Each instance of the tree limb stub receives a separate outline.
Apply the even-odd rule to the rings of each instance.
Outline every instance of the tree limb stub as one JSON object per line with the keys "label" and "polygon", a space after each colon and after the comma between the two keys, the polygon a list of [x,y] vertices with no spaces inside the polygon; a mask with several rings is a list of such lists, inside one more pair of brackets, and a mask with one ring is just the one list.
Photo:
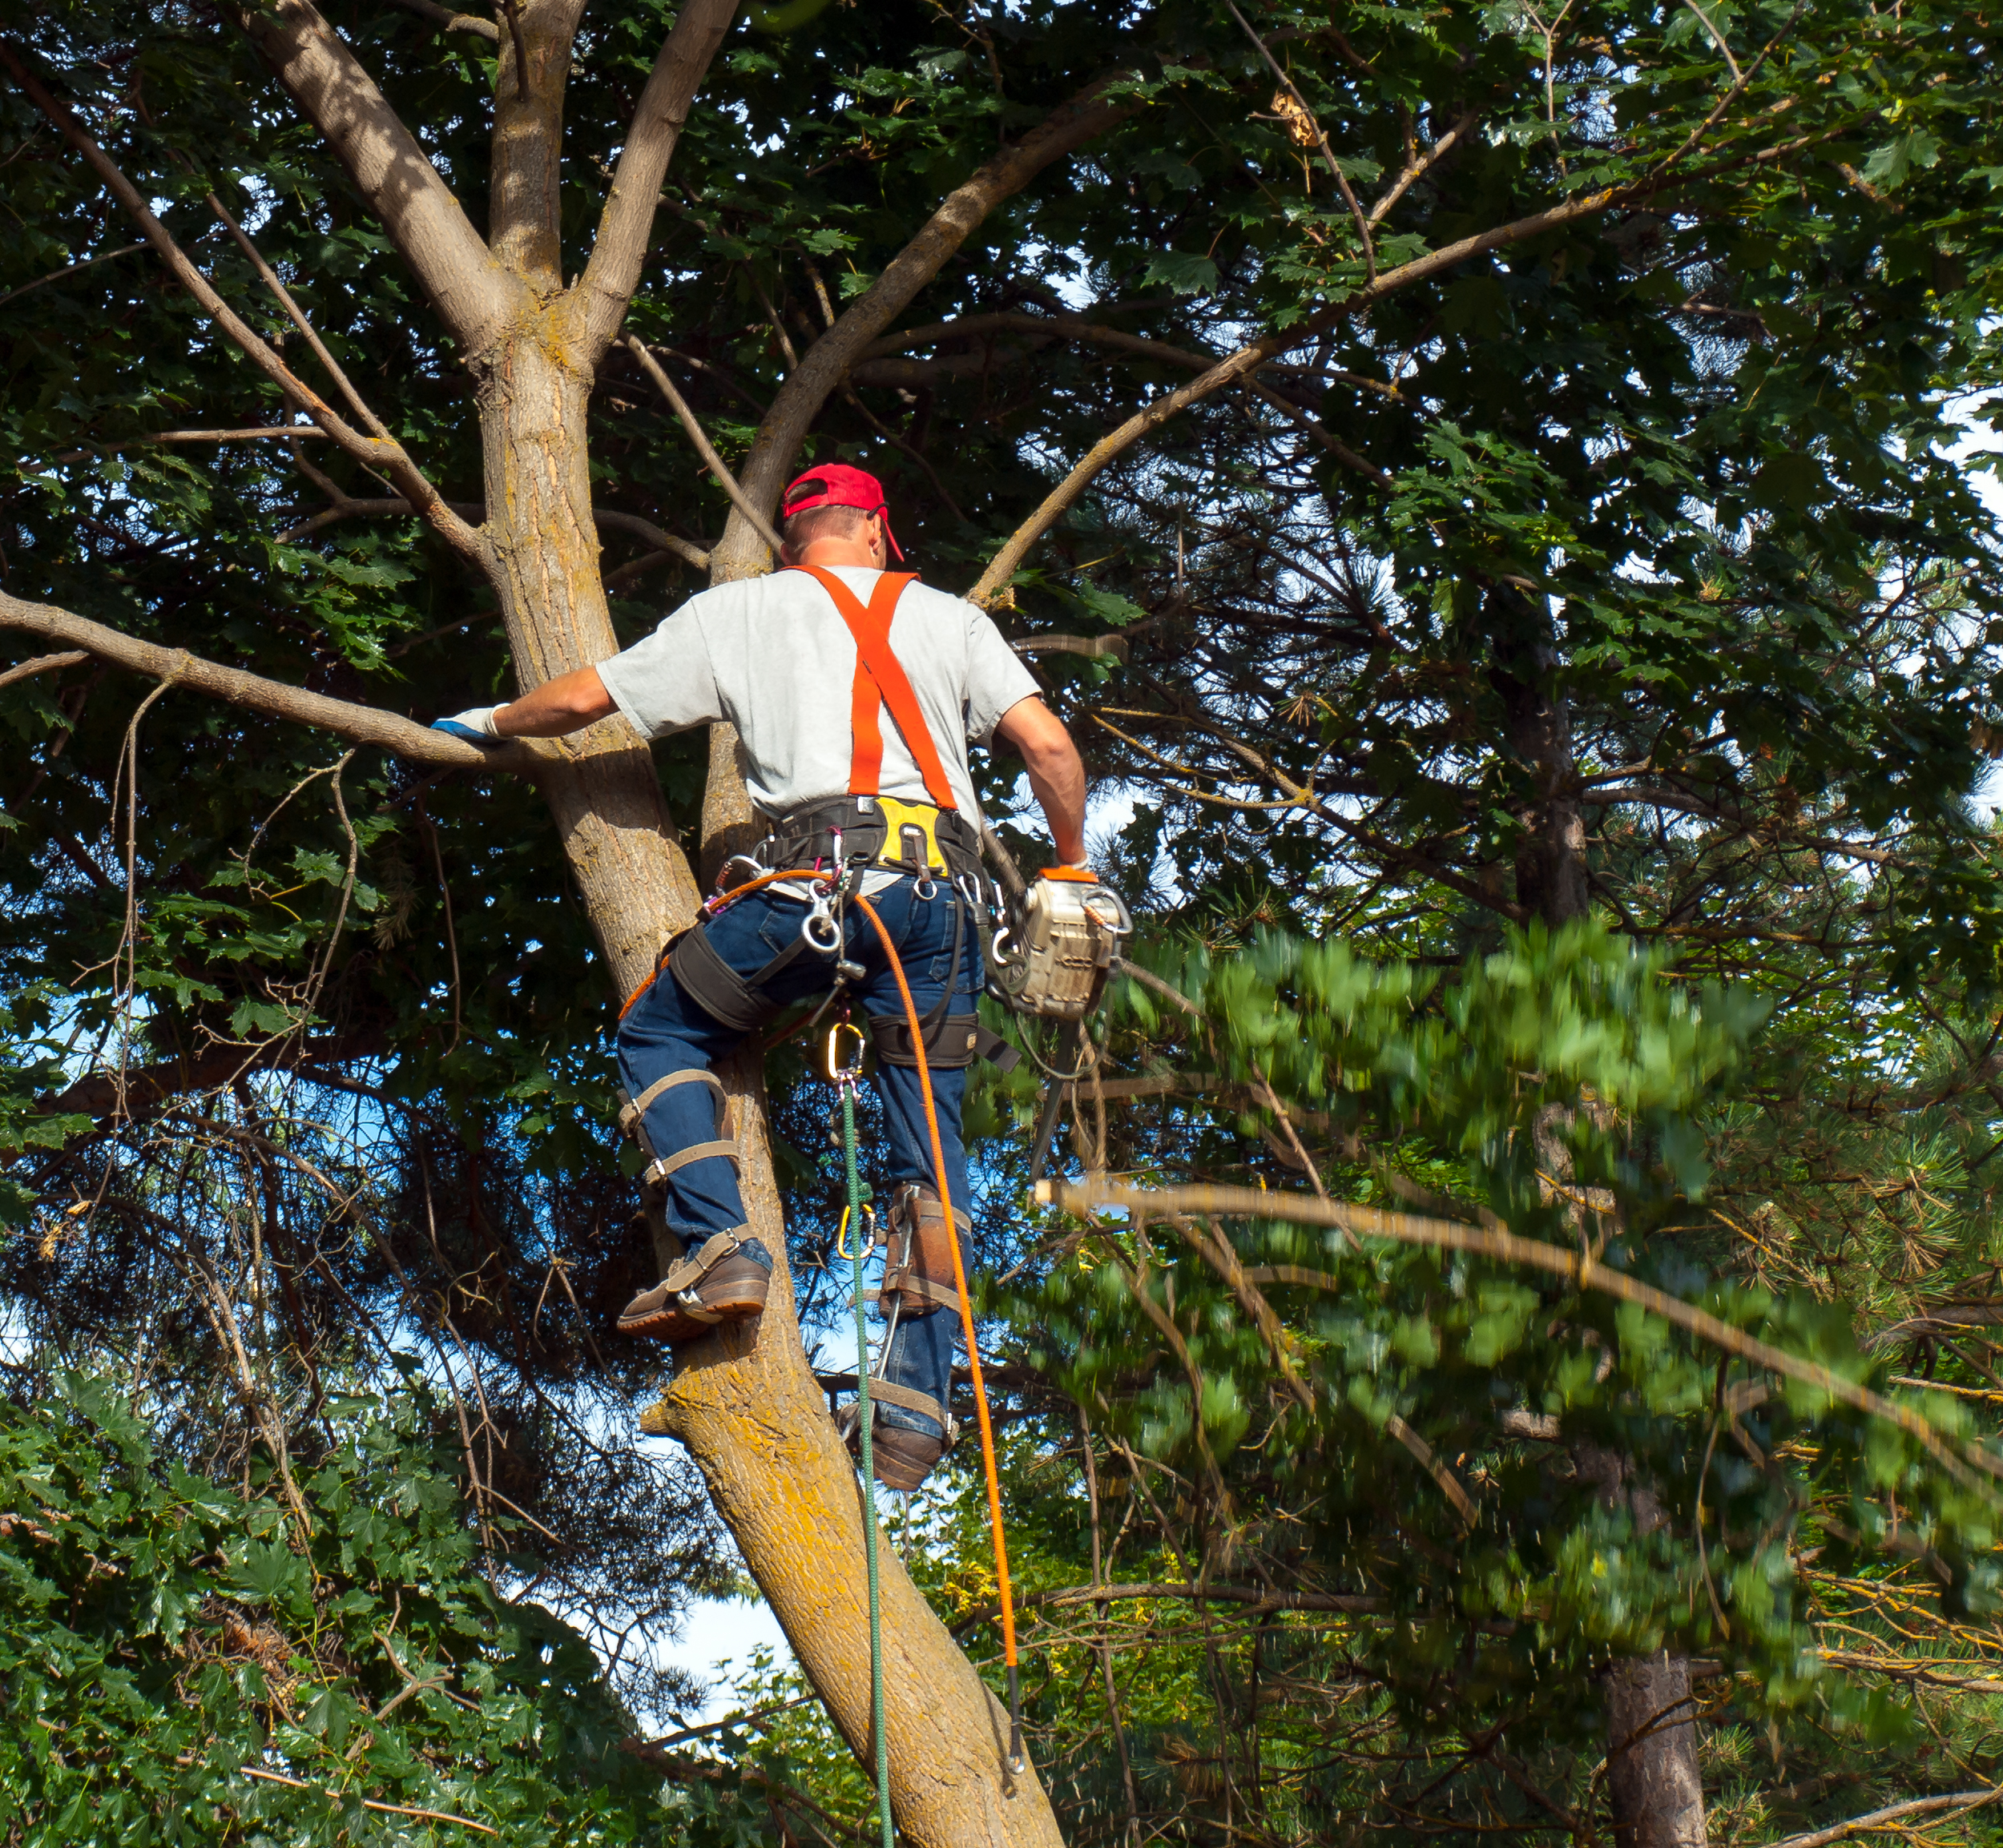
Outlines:
{"label": "tree limb stub", "polygon": [[498,28],[494,21],[475,16],[456,13],[433,0],[395,0],[395,3],[446,32],[467,32],[480,35],[491,42],[498,42]]}
{"label": "tree limb stub", "polygon": [[405,759],[449,767],[502,771],[532,776],[538,773],[540,751],[519,739],[491,749],[477,747],[388,711],[327,697],[135,638],[54,606],[30,602],[0,591],[0,629],[35,635],[78,649],[120,668],[179,686],[240,707],[331,732],[353,743],[378,747]]}
{"label": "tree limb stub", "polygon": [[[1964,1485],[1994,1494],[2003,1461],[1977,1443],[1961,1444],[1945,1438],[1919,1413],[1856,1383],[1820,1363],[1803,1360],[1658,1289],[1594,1262],[1590,1255],[1496,1229],[1254,1189],[1209,1186],[1146,1190],[1099,1180],[1079,1183],[1043,1181],[1035,1189],[1038,1201],[1077,1214],[1107,1206],[1145,1213],[1151,1219],[1179,1213],[1213,1214],[1342,1228],[1356,1234],[1449,1250],[1551,1272],[1575,1285],[1634,1303],[1709,1343],[1904,1430]],[[1253,1280],[1332,1290],[1343,1287],[1332,1274],[1288,1264],[1248,1270]]]}
{"label": "tree limb stub", "polygon": [[87,650],[72,650],[30,658],[0,672],[0,689],[50,670],[58,670],[80,664],[91,658]]}

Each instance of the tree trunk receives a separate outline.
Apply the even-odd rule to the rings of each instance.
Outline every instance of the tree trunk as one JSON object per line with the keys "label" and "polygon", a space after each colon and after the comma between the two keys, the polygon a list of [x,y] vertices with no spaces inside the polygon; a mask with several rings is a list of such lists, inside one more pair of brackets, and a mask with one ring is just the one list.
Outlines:
{"label": "tree trunk", "polygon": [[[719,1073],[737,1107],[748,1223],[776,1260],[772,1306],[758,1322],[726,1329],[679,1351],[663,1399],[669,1429],[685,1444],[814,1688],[865,1769],[873,1766],[869,1625],[859,1483],[804,1359],[794,1316],[783,1215],[765,1132],[761,1060],[748,1050]],[[598,567],[586,463],[584,417],[590,382],[566,362],[579,343],[577,306],[562,296],[536,311],[502,348],[481,380],[488,521],[510,641],[523,689],[616,651]],[[1014,1778],[1006,1770],[1008,1717],[905,1572],[886,1536],[879,1544],[893,1810],[902,1833],[923,1848],[1058,1848],[1056,1820],[1033,1769]],[[623,996],[647,979],[663,938],[694,918],[699,893],[665,811],[649,753],[617,718],[568,740],[541,780],[617,992]],[[734,735],[717,727],[705,831],[719,858],[757,827],[736,768]]]}
{"label": "tree trunk", "polygon": [[1649,1658],[1630,1658],[1615,1663],[1603,1677],[1608,1749],[1608,1786],[1616,1848],[1706,1848],[1707,1834],[1703,1794],[1697,1762],[1688,1660],[1665,1651]]}
{"label": "tree trunk", "polygon": [[[1500,586],[1487,598],[1497,647],[1491,682],[1507,709],[1511,746],[1533,783],[1515,860],[1518,904],[1554,929],[1590,914],[1584,831],[1566,699],[1553,626],[1546,606]],[[1604,1674],[1610,1802],[1617,1848],[1704,1848],[1706,1822],[1686,1657],[1664,1651],[1649,1657],[1618,1660]],[[1650,1489],[1630,1484],[1631,1463],[1596,1447],[1574,1451],[1575,1468],[1599,1487],[1604,1506],[1626,1505],[1640,1534],[1662,1525],[1668,1517]],[[1570,1158],[1554,1125],[1539,1126],[1540,1159],[1546,1172],[1562,1180],[1569,1175]],[[1578,1234],[1586,1234],[1585,1215],[1574,1209]]]}

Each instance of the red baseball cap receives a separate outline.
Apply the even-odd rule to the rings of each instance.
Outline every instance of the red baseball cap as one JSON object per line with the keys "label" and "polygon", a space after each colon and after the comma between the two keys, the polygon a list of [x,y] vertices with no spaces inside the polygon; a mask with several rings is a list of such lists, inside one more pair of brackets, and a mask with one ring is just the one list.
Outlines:
{"label": "red baseball cap", "polygon": [[782,518],[821,506],[850,507],[883,517],[885,535],[898,562],[902,562],[905,557],[890,529],[886,498],[881,484],[873,474],[845,464],[825,464],[811,469],[788,485],[781,498]]}

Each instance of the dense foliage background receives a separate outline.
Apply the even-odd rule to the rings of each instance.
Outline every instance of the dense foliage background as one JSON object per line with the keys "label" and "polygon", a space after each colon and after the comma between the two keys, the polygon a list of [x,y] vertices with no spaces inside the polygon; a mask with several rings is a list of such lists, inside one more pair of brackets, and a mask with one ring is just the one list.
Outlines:
{"label": "dense foliage background", "polygon": [[[962,589],[1080,454],[1245,340],[1296,341],[1126,450],[1030,555],[1000,614],[1086,750],[1106,798],[1099,843],[1145,920],[1065,1123],[1073,1173],[1221,1182],[1402,1206],[1586,1247],[1606,1262],[1919,1411],[1956,1458],[1996,1424],[2002,1246],[1995,845],[1981,799],[2003,735],[1996,525],[1952,451],[1989,428],[1997,383],[1995,26],[1989,9],[1536,5],[752,7],[718,58],[672,166],[631,326],[740,461],[764,409],[938,199],[1086,84],[1130,104],[1108,132],[1006,201],[860,361],[816,422],[808,458],[855,460],[889,482],[900,535],[933,582]],[[503,1757],[506,1701],[570,1703],[578,1741],[488,1789],[478,1814],[568,1827],[573,1762],[612,1793],[591,1826],[694,1827],[601,1748],[615,1731],[666,1729],[695,1690],[651,1665],[679,1611],[736,1584],[727,1545],[687,1468],[631,1418],[659,1369],[608,1333],[618,1304],[652,1279],[611,1130],[606,985],[534,793],[504,779],[420,775],[89,662],[1,683],[6,1570],[33,1625],[132,1551],[120,1583],[157,1572],[199,1619],[159,1613],[132,1629],[131,1702],[79,1669],[69,1716],[210,1783],[279,1747],[305,1782],[332,1785],[328,1730],[207,1688],[246,1675],[230,1623],[345,1639],[255,1673],[300,1677],[330,1715],[397,1692],[367,1651],[416,1548],[444,1560],[425,1620],[495,1666],[477,1723],[446,1693],[413,1699],[343,1789],[470,1815],[455,1765]],[[1741,1841],[1994,1790],[1993,1471],[1960,1473],[1882,1419],[1562,1281],[1263,1220],[1102,1216],[1088,1224],[1025,1204],[1025,1137],[1041,1081],[983,1079],[985,1305],[1010,1383],[1009,1488],[1022,1575],[1039,1753],[1073,1839],[1180,1832],[1218,1842],[1497,1831],[1593,1837],[1606,1818],[1602,1677],[1610,1661],[1668,1647],[1695,1662],[1714,1839]],[[512,684],[490,598],[383,490],[314,438],[215,440],[289,422],[17,88],[0,92],[0,586],[234,666],[424,719]],[[332,350],[448,497],[482,492],[470,385],[385,239],[238,34],[205,4],[22,8],[6,43],[86,119],[243,316],[293,340],[206,196],[238,215]],[[590,433],[620,635],[695,590],[726,512],[673,418],[623,349],[605,364]],[[328,16],[478,217],[483,212],[495,46],[423,8],[331,6]],[[787,1833],[856,1826],[861,1787],[808,1709],[655,1756],[684,1798],[753,1765]],[[669,14],[647,0],[594,6],[566,99],[566,275]],[[771,1071],[810,1327],[840,1308],[820,1171],[829,1100],[788,1048]],[[987,1648],[977,1500],[950,1483],[907,1530],[914,1564]],[[55,1830],[95,1761],[25,1757],[0,1787]],[[699,832],[703,740],[658,748],[663,787],[691,838]],[[369,1568],[345,1548],[348,1510],[381,1504],[405,1563]],[[337,1826],[288,1787],[228,1787],[292,1828]],[[23,1648],[112,1660],[117,1628]],[[1959,1804],[1911,1813],[1928,1827],[1990,1826]],[[613,1675],[594,1693],[558,1609]],[[1016,803],[1015,767],[987,766],[997,807]],[[518,1637],[556,1653],[511,1681]]]}

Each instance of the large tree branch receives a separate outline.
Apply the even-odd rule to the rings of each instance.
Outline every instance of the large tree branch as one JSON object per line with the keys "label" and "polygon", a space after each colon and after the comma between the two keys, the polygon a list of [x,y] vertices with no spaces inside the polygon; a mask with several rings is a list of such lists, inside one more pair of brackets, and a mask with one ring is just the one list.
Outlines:
{"label": "large tree branch", "polygon": [[502,770],[534,776],[543,750],[519,740],[492,748],[475,746],[388,711],[327,697],[141,640],[52,605],[28,602],[0,590],[0,628],[56,641],[123,669],[181,686],[244,709],[323,730],[357,743],[379,747],[406,759],[449,767]]}
{"label": "large tree branch", "polygon": [[521,288],[497,263],[438,172],[357,58],[308,0],[269,0],[268,6],[228,8],[228,14],[251,39],[264,62],[325,139],[425,289],[457,342],[476,364],[522,300]]}
{"label": "large tree branch", "polygon": [[[1137,104],[1105,96],[1117,75],[1095,83],[1059,107],[1014,146],[1004,149],[950,195],[873,283],[812,346],[785,380],[763,422],[739,478],[748,497],[768,517],[776,508],[784,481],[813,421],[851,364],[935,276],[987,215],[1046,168],[1132,113]],[[717,551],[733,565],[750,568],[754,552],[764,550],[741,514],[733,513]]]}
{"label": "large tree branch", "polygon": [[584,366],[594,369],[618,331],[642,272],[662,183],[698,87],[721,45],[736,10],[736,0],[691,0],[683,9],[664,44],[639,103],[603,207],[593,250],[581,283],[586,298]]}
{"label": "large tree branch", "polygon": [[31,99],[79,152],[136,223],[180,283],[263,373],[344,449],[402,491],[456,550],[484,566],[489,557],[485,537],[451,513],[401,444],[386,437],[371,437],[357,430],[288,368],[276,351],[236,315],[151,211],[136,187],[3,42],[0,42],[0,58]]}

